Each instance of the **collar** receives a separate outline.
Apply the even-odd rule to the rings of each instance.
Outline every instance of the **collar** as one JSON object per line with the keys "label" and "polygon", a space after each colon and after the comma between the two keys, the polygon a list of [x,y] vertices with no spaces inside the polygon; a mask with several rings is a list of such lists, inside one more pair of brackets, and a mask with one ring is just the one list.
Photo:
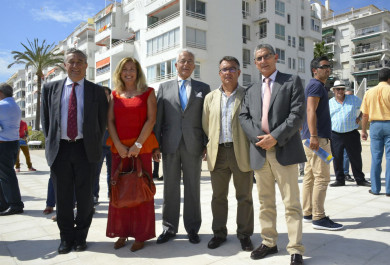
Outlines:
{"label": "collar", "polygon": [[[238,89],[239,85],[238,83],[237,86],[231,94],[230,96],[231,96],[235,95]],[[222,87],[222,85],[220,85],[218,89],[220,90],[222,94],[225,94],[225,92]]]}
{"label": "collar", "polygon": [[[71,86],[74,82],[68,77],[67,77],[65,82],[65,86]],[[85,78],[82,79],[77,82],[79,86],[83,86],[82,87],[84,86],[84,82]]]}
{"label": "collar", "polygon": [[[278,72],[278,70],[276,70],[267,78],[270,78],[272,82],[274,82],[276,78],[276,76]],[[265,82],[266,77],[263,77],[262,81]]]}
{"label": "collar", "polygon": [[[181,79],[178,75],[178,83],[179,83],[184,79]],[[188,78],[183,80],[185,80],[191,82],[192,78],[191,80],[191,77]]]}

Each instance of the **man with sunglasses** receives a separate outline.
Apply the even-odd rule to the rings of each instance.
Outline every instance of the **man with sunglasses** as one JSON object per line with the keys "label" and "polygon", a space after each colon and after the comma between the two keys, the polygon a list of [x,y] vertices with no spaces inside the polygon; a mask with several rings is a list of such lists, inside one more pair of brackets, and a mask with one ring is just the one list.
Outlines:
{"label": "man with sunglasses", "polygon": [[331,72],[329,60],[325,55],[312,60],[310,65],[313,79],[310,80],[305,90],[305,96],[307,103],[307,116],[302,129],[302,138],[303,142],[310,138],[310,147],[304,146],[307,160],[303,182],[302,196],[303,200],[303,206],[304,222],[312,222],[313,228],[327,230],[339,230],[343,228],[343,225],[333,222],[330,218],[326,216],[324,206],[327,188],[330,181],[330,166],[327,164],[318,156],[315,153],[320,147],[331,154],[330,140],[331,136],[331,121],[329,107],[328,93],[325,87],[325,84]]}
{"label": "man with sunglasses", "polygon": [[238,118],[245,93],[245,89],[238,84],[238,79],[241,73],[239,61],[235,57],[229,56],[225,56],[220,60],[219,69],[219,75],[222,83],[220,87],[212,91],[206,96],[203,109],[202,122],[203,128],[208,138],[207,151],[207,157],[208,167],[210,171],[212,188],[213,192],[211,205],[213,217],[212,226],[214,237],[208,242],[208,248],[213,249],[219,247],[222,243],[226,241],[227,233],[228,202],[227,198],[229,190],[229,183],[232,175],[236,193],[237,205],[237,236],[240,241],[242,250],[247,251],[253,251],[253,246],[250,237],[253,233],[254,220],[252,194],[253,182],[252,171],[249,164],[249,143],[247,137],[242,129]]}
{"label": "man with sunglasses", "polygon": [[267,44],[259,44],[254,52],[256,66],[262,76],[261,80],[248,89],[243,102],[239,119],[243,129],[250,142],[250,164],[255,173],[257,187],[260,204],[260,214],[261,236],[263,240],[260,246],[251,253],[251,259],[261,259],[270,254],[278,253],[277,242],[278,234],[276,228],[276,223],[275,180],[283,199],[289,242],[286,249],[291,256],[291,265],[299,265],[303,264],[302,254],[304,253],[304,247],[302,243],[302,210],[300,202],[297,170],[298,172],[298,164],[306,161],[299,132],[305,112],[305,99],[301,80],[299,76],[287,74],[277,71],[276,66],[278,56],[272,46]]}
{"label": "man with sunglasses", "polygon": [[366,180],[362,171],[362,159],[361,155],[362,149],[360,139],[360,134],[357,129],[361,120],[362,112],[358,116],[362,100],[353,95],[346,95],[345,92],[346,87],[344,82],[337,80],[332,88],[335,95],[329,102],[330,113],[332,125],[331,142],[331,149],[334,157],[333,164],[336,177],[336,181],[329,185],[332,187],[345,186],[345,179],[343,163],[344,161],[344,150],[345,148],[351,164],[353,175],[358,186],[371,186],[370,182]]}

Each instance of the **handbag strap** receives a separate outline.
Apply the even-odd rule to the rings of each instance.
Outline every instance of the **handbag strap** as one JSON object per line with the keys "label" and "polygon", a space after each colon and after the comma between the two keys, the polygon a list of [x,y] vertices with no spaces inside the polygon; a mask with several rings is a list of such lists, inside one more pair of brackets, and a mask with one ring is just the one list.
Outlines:
{"label": "handbag strap", "polygon": [[[143,175],[142,162],[140,158],[138,157],[131,157],[132,163],[132,168],[130,172],[133,172],[134,170],[134,165],[136,164],[137,175],[138,177],[142,177]],[[121,160],[114,174],[111,179],[111,183],[112,185],[116,185],[117,182],[119,177],[120,173],[123,173],[123,163],[124,159],[131,159],[129,158],[121,158]]]}

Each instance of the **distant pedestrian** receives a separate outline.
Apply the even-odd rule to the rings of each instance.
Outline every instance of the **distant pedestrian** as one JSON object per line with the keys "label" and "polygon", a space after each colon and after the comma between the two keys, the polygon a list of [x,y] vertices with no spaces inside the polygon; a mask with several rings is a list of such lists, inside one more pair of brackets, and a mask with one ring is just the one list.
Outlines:
{"label": "distant pedestrian", "polygon": [[28,167],[28,171],[36,171],[36,169],[32,167],[28,144],[27,143],[28,131],[28,127],[26,122],[22,120],[21,119],[20,124],[19,134],[20,140],[19,139],[20,147],[15,165],[15,170],[16,172],[20,172],[20,151],[21,149],[25,157],[27,166]]}

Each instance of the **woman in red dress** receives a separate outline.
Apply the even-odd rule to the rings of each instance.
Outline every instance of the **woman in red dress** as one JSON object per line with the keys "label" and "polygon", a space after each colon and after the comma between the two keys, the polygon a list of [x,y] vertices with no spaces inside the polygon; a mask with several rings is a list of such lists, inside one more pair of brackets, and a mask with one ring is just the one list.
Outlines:
{"label": "woman in red dress", "polygon": [[[133,58],[128,57],[121,60],[116,69],[114,75],[115,88],[111,96],[108,115],[108,128],[110,136],[108,143],[111,147],[112,155],[112,174],[114,174],[122,158],[133,157],[141,157],[143,169],[152,177],[152,151],[159,146],[152,131],[156,118],[156,97],[153,88],[147,87],[145,77],[138,61]],[[135,207],[127,208],[116,208],[109,204],[108,219],[106,236],[111,238],[115,237],[119,237],[114,246],[115,250],[124,246],[128,237],[134,237],[135,239],[130,251],[136,251],[144,247],[144,241],[155,237],[155,223],[154,200],[152,200]],[[123,159],[123,169],[129,168],[129,159]]]}

